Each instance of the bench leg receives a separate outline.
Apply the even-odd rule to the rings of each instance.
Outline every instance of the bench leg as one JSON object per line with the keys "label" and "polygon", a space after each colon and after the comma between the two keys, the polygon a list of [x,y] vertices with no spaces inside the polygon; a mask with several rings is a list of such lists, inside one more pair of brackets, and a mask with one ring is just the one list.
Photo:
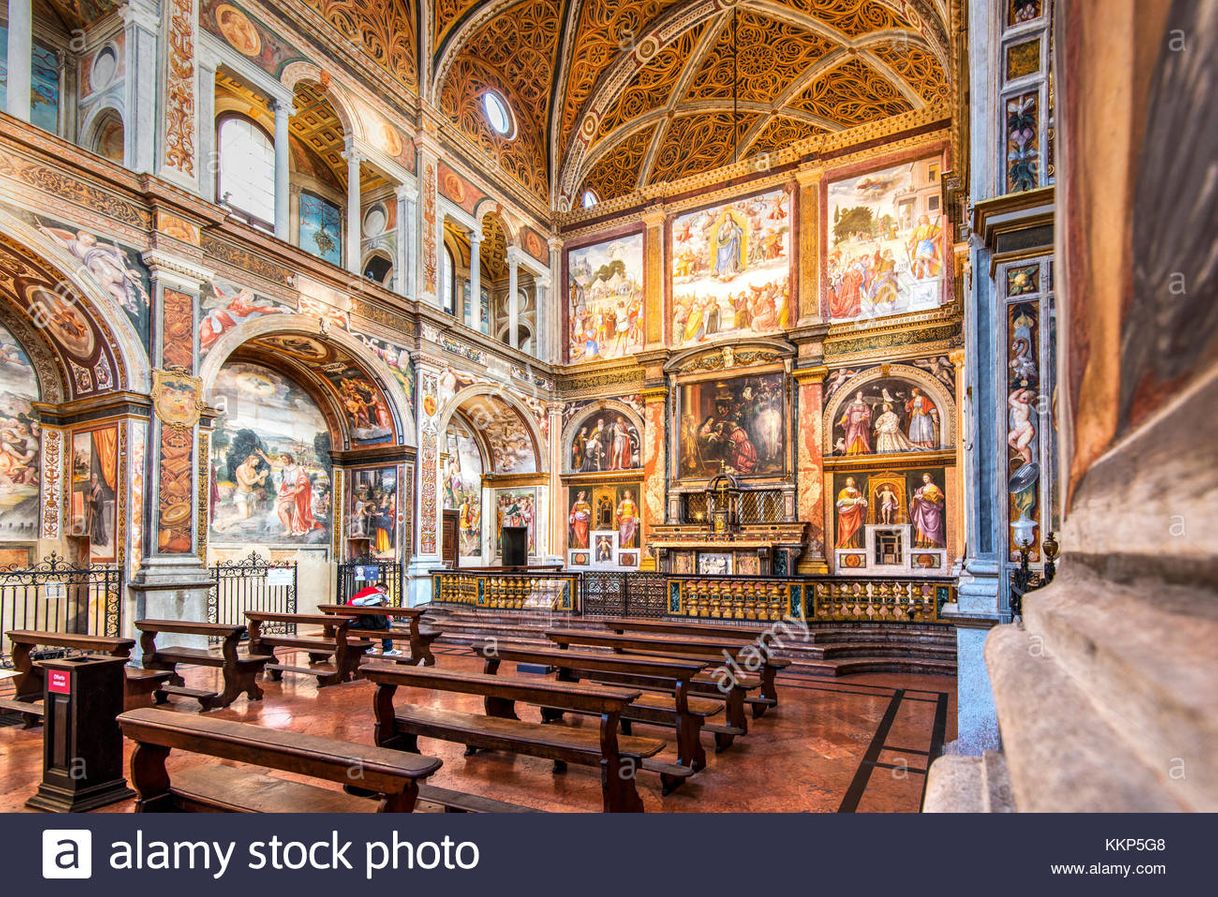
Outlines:
{"label": "bench leg", "polygon": [[436,660],[431,650],[430,642],[421,638],[415,639],[412,638],[410,644],[411,656],[417,665],[426,666],[436,666]]}
{"label": "bench leg", "polygon": [[742,729],[747,734],[748,725],[745,707],[745,691],[734,684],[727,695],[726,717],[729,724]]}
{"label": "bench leg", "polygon": [[687,766],[697,772],[706,766],[706,754],[700,739],[701,724],[697,718],[691,715],[683,715],[678,721],[677,733],[678,755],[678,762],[682,765]]}
{"label": "bench leg", "polygon": [[660,776],[662,787],[662,795],[667,796],[675,791],[685,782],[685,778],[671,775],[666,773],[661,773]]}
{"label": "bench leg", "polygon": [[377,813],[409,813],[413,812],[418,796],[418,784],[411,780],[404,787],[400,793],[384,795],[378,807]]}
{"label": "bench leg", "polygon": [[601,760],[602,773],[603,811],[612,813],[635,812],[644,812],[644,807],[635,783],[635,777],[640,764],[638,758],[614,758]]}
{"label": "bench leg", "polygon": [[175,810],[170,780],[166,767],[166,760],[170,752],[170,748],[154,745],[137,743],[131,757],[130,766],[132,783],[138,795],[135,811],[139,813],[171,812]]}
{"label": "bench leg", "polygon": [[541,718],[543,723],[561,722],[564,718],[564,710],[553,708],[542,707],[540,710]]}
{"label": "bench leg", "polygon": [[772,704],[754,704],[753,709],[753,718],[759,718],[764,715],[770,706],[778,707],[778,697],[776,685],[776,670],[768,665],[762,668],[760,697],[773,702]]}
{"label": "bench leg", "polygon": [[728,733],[716,732],[714,735],[716,753],[720,753],[730,748],[734,741],[735,735]]}
{"label": "bench leg", "polygon": [[567,772],[568,766],[567,761],[557,760],[553,760],[552,773],[559,774]]}

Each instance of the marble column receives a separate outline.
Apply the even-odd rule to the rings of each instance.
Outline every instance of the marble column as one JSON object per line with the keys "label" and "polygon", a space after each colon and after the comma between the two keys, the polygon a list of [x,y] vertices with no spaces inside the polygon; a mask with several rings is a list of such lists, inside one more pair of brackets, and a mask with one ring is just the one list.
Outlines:
{"label": "marble column", "polygon": [[347,270],[358,276],[361,272],[361,209],[360,156],[352,141],[348,139],[345,155],[347,162],[346,245],[345,261]]}
{"label": "marble column", "polygon": [[474,331],[482,332],[481,278],[480,251],[482,239],[481,229],[476,229],[469,232],[470,248],[470,284],[471,308],[470,319],[466,322]]}
{"label": "marble column", "polygon": [[793,418],[795,423],[793,428],[797,446],[797,519],[808,524],[804,550],[795,572],[802,574],[827,574],[825,527],[825,505],[823,467],[823,383],[828,369],[820,365],[795,370],[793,376],[797,385],[797,413]]}
{"label": "marble column", "polygon": [[442,509],[440,498],[440,441],[443,435],[439,430],[440,422],[439,378],[442,362],[421,356],[415,358],[417,377],[417,458],[416,473],[417,517],[415,529],[415,548],[407,572],[409,583],[409,598],[411,606],[431,601],[432,586],[428,570],[440,565],[440,532]]}
{"label": "marble column", "polygon": [[219,166],[219,156],[215,144],[215,79],[219,60],[201,51],[199,58],[199,113],[202,124],[199,137],[199,157],[203,162],[203,169],[200,179],[200,193],[203,198],[211,202],[215,202],[216,177]]}
{"label": "marble column", "polygon": [[413,185],[403,184],[395,189],[396,206],[395,261],[395,285],[397,293],[411,299],[417,286],[415,253],[416,241],[418,190]]}
{"label": "marble column", "polygon": [[564,363],[567,325],[566,320],[568,297],[568,286],[563,280],[563,241],[559,238],[553,237],[549,239],[550,261],[550,284],[547,335],[548,345],[546,354],[538,357],[551,364],[557,365]]}
{"label": "marble column", "polygon": [[[274,137],[275,167],[275,192],[274,196],[275,216],[275,237],[285,242],[290,241],[290,198],[289,187],[290,183],[289,126],[293,105],[291,98],[281,98],[274,101],[275,122]],[[358,161],[356,161],[356,170],[358,176]]]}
{"label": "marble column", "polygon": [[10,115],[28,122],[31,116],[32,60],[33,41],[32,30],[32,0],[8,0],[7,73],[6,111]]}
{"label": "marble column", "polygon": [[532,354],[539,359],[544,359],[548,358],[550,339],[549,327],[553,316],[548,306],[550,294],[549,279],[535,275],[535,307],[536,311],[535,336]]}
{"label": "marble column", "polygon": [[509,276],[508,299],[508,344],[514,348],[519,348],[519,336],[518,332],[519,318],[518,259],[516,254],[518,250],[513,247],[508,249]]}
{"label": "marble column", "polygon": [[[665,522],[667,470],[665,444],[667,403],[669,392],[663,385],[644,389],[642,395],[644,406],[644,431],[641,435],[642,440],[643,482],[641,500],[641,525],[640,544],[645,548],[649,544],[652,528]],[[640,558],[640,568],[644,570],[656,570],[655,557],[648,551]]]}
{"label": "marble column", "polygon": [[[162,23],[155,4],[150,0],[129,0],[120,12],[124,23],[125,60],[124,93],[124,166],[136,173],[153,172],[156,166],[158,50],[158,33]],[[212,166],[206,176],[214,195],[215,170]],[[214,70],[213,66],[211,94],[214,108]]]}
{"label": "marble column", "polygon": [[545,405],[548,417],[549,451],[548,465],[549,469],[549,540],[547,563],[564,563],[567,530],[567,502],[561,478],[563,467],[562,413],[564,405],[561,401]]}

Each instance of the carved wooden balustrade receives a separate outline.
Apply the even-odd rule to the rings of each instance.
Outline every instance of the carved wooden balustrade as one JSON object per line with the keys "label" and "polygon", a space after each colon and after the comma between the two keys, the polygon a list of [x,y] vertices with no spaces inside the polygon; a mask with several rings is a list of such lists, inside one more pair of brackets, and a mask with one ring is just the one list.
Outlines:
{"label": "carved wooden balustrade", "polygon": [[836,580],[818,580],[810,584],[807,593],[809,619],[873,622],[930,623],[939,621],[939,611],[943,604],[955,600],[955,583],[942,581],[902,579],[840,579]]}
{"label": "carved wooden balustrade", "polygon": [[571,573],[545,572],[498,572],[486,571],[468,572],[433,572],[433,602],[470,605],[479,608],[517,610],[578,611],[579,575]]}

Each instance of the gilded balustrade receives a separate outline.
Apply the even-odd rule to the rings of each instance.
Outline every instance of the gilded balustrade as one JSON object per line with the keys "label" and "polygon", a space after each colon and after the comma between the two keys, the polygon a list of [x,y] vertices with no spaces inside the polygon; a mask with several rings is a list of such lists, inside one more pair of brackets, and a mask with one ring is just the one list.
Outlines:
{"label": "gilded balustrade", "polygon": [[455,572],[438,572],[433,574],[433,593],[435,602],[463,604],[489,609],[518,610],[572,611],[577,609],[579,587],[578,574],[542,573],[541,574],[480,572],[467,573]]}

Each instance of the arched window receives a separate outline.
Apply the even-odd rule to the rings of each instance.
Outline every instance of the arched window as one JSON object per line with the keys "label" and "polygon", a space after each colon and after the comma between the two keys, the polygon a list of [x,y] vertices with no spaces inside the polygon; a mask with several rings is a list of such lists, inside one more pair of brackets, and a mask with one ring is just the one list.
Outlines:
{"label": "arched window", "polygon": [[275,214],[275,157],[273,141],[260,125],[245,116],[227,115],[221,117],[218,127],[219,168],[217,176],[217,196],[221,202],[248,218],[250,223],[265,230],[272,231]]}
{"label": "arched window", "polygon": [[581,202],[584,209],[588,209],[593,207],[599,202],[599,198],[595,192],[589,189],[584,191]]}
{"label": "arched window", "polygon": [[446,312],[456,315],[456,303],[455,276],[456,266],[454,257],[450,248],[445,245],[441,260],[439,281],[440,299],[441,306]]}
{"label": "arched window", "polygon": [[393,263],[387,256],[377,253],[367,259],[364,266],[364,277],[384,285],[388,285],[388,280],[393,270]]}

